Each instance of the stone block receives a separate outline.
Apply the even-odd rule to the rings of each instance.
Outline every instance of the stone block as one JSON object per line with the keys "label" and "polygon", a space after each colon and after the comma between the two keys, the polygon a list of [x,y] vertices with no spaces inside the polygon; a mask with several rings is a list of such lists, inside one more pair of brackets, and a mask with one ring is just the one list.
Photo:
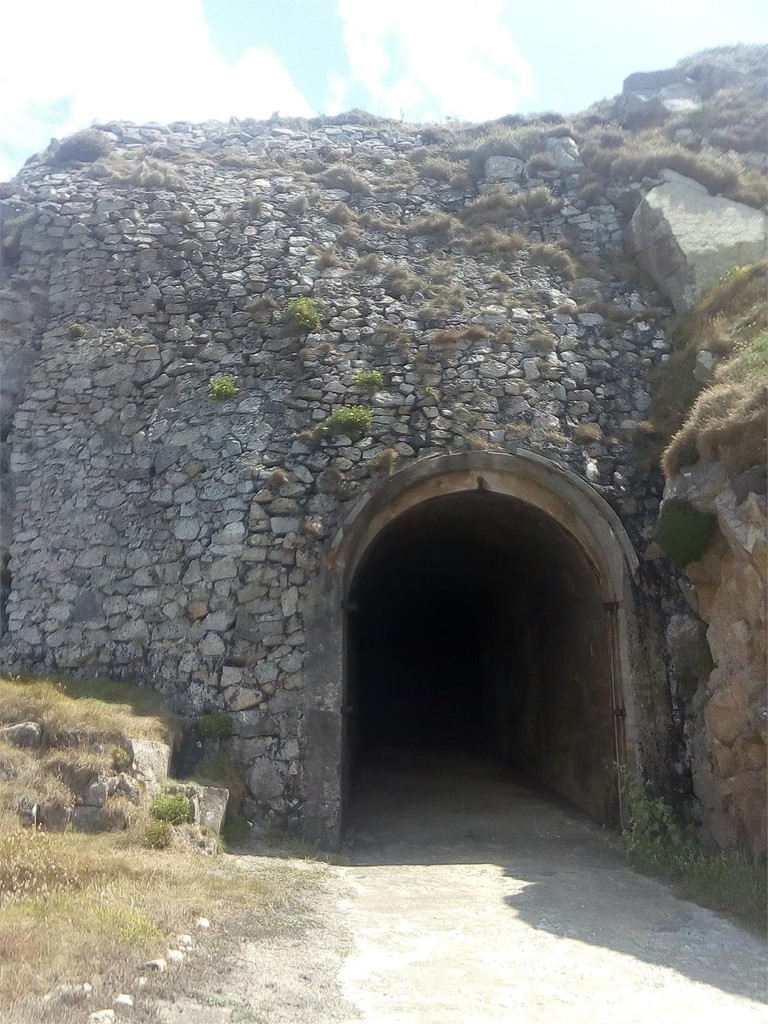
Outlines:
{"label": "stone block", "polygon": [[719,196],[711,196],[701,184],[670,170],[665,170],[663,183],[650,191],[638,206],[626,231],[628,248],[654,280],[661,292],[669,298],[677,312],[685,312],[732,267],[756,262],[765,255],[765,241],[768,219],[761,211]]}
{"label": "stone block", "polygon": [[167,778],[170,770],[171,754],[171,748],[166,742],[138,739],[130,740],[133,759],[134,770],[139,778],[149,782],[159,782]]}

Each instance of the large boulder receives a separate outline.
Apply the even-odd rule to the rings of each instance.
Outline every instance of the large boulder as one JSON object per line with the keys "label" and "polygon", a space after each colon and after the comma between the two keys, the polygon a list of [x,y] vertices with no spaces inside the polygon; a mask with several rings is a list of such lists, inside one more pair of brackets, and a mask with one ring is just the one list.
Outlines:
{"label": "large boulder", "polygon": [[765,255],[768,217],[756,209],[718,196],[711,196],[702,185],[671,170],[664,170],[662,183],[649,191],[637,208],[626,230],[627,248],[647,271],[678,312],[686,311],[731,268],[755,262]]}

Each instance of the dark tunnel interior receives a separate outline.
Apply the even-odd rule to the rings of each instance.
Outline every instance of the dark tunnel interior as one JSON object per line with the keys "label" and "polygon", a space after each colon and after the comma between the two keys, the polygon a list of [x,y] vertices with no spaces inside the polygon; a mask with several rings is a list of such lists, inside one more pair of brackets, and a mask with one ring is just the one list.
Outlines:
{"label": "dark tunnel interior", "polygon": [[601,822],[615,820],[614,756],[609,643],[605,613],[597,574],[576,542],[553,518],[518,500],[483,490],[437,497],[401,514],[378,535],[357,571],[347,604],[347,753],[352,786],[360,766],[383,751],[452,753],[494,759],[567,799]]}

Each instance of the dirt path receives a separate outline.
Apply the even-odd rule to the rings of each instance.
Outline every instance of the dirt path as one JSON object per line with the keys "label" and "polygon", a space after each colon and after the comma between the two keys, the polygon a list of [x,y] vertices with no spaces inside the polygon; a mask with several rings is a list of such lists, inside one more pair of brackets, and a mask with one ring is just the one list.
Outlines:
{"label": "dirt path", "polygon": [[194,1024],[588,1024],[690,1024],[767,1022],[764,943],[712,913],[676,899],[664,886],[629,871],[607,838],[595,827],[481,765],[451,766],[422,762],[420,772],[384,770],[367,778],[367,794],[340,863],[328,866],[312,898],[310,918],[247,943],[226,957],[227,979],[203,1001],[183,999],[165,1009],[161,1021]]}

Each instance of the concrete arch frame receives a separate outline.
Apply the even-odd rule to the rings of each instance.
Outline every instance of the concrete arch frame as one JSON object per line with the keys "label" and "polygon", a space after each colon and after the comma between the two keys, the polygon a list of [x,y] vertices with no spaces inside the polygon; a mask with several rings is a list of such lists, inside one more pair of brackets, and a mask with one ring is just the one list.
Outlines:
{"label": "concrete arch frame", "polygon": [[444,495],[481,490],[517,499],[558,523],[571,536],[595,571],[609,624],[613,711],[616,724],[616,757],[636,769],[642,767],[641,691],[645,689],[642,646],[636,623],[638,559],[619,517],[598,493],[576,475],[535,454],[520,452],[513,454],[474,452],[432,456],[419,461],[389,478],[380,488],[363,498],[351,511],[333,539],[324,567],[306,596],[307,652],[303,738],[305,752],[302,785],[304,837],[333,849],[341,840],[344,791],[344,709],[347,683],[346,646],[346,607],[357,570],[382,530],[411,508]]}

